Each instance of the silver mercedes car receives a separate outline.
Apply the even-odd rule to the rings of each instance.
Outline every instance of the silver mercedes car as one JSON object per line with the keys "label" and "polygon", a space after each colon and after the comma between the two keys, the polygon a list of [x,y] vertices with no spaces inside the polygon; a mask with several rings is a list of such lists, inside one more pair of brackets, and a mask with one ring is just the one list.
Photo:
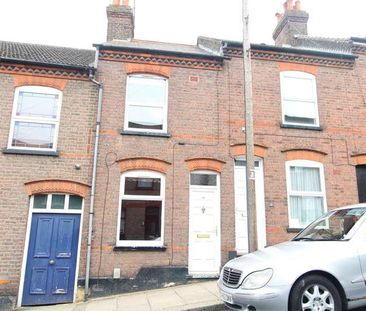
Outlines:
{"label": "silver mercedes car", "polygon": [[290,241],[266,248],[229,261],[222,269],[218,284],[220,295],[226,306],[233,310],[254,311],[340,311],[366,306],[366,204],[359,204],[333,210],[312,223]]}

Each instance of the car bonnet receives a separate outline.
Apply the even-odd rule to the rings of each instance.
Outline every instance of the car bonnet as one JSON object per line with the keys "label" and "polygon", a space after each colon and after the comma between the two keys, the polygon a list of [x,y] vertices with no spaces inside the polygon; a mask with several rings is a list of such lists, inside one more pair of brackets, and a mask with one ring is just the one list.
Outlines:
{"label": "car bonnet", "polygon": [[279,268],[287,270],[300,268],[298,269],[321,269],[326,266],[330,267],[332,262],[336,259],[341,260],[355,253],[351,250],[352,244],[346,241],[315,241],[317,242],[303,241],[296,242],[294,241],[290,241],[279,244],[239,257],[228,262],[225,266],[237,269],[243,272],[243,276],[252,272],[271,268],[275,269]]}

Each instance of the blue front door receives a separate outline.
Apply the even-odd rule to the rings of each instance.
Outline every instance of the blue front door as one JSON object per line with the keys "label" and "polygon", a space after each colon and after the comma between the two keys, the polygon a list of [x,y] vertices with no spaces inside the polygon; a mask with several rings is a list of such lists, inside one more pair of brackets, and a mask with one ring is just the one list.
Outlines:
{"label": "blue front door", "polygon": [[70,214],[32,214],[32,220],[26,268],[23,293],[22,305],[39,305],[72,302],[73,300],[76,266],[80,225],[80,215]]}

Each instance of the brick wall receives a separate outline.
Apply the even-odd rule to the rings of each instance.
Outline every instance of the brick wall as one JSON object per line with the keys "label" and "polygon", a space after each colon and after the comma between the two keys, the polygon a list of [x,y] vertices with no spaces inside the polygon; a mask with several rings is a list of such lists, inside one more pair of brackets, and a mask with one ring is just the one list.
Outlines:
{"label": "brick wall", "polygon": [[[245,153],[243,128],[244,124],[242,60],[234,57],[225,61],[222,71],[188,68],[126,65],[117,61],[100,61],[98,77],[104,85],[100,149],[97,177],[97,188],[93,234],[91,277],[112,277],[113,268],[121,268],[123,278],[133,276],[142,266],[188,266],[189,172],[197,168],[205,168],[220,172],[221,190],[221,241],[222,263],[228,259],[228,252],[235,249],[234,157]],[[267,233],[267,240],[269,245],[289,239],[293,235],[287,232],[288,214],[285,163],[287,159],[316,159],[324,164],[326,191],[328,209],[357,202],[357,190],[354,164],[364,164],[362,154],[366,153],[365,127],[364,123],[366,67],[365,55],[361,54],[353,69],[344,69],[327,66],[308,66],[253,59],[253,72],[254,116],[256,155],[263,158]],[[6,154],[0,153],[1,178],[0,183],[0,248],[5,251],[0,252],[0,293],[16,295],[20,276],[28,213],[29,199],[25,183],[45,179],[59,179],[90,184],[91,164],[97,96],[97,90],[90,82],[69,80],[64,86],[58,146],[60,157],[48,157]],[[120,191],[120,174],[133,168],[149,168],[166,174],[164,234],[164,244],[167,248],[164,252],[115,251]],[[145,73],[151,70],[169,77],[168,130],[171,138],[122,135],[127,74],[142,68]],[[280,71],[285,69],[302,70],[316,74],[321,131],[281,128]],[[0,146],[7,146],[14,91],[14,77],[10,74],[1,74],[0,81],[2,88],[0,126]],[[84,216],[79,277],[84,277],[87,221],[85,211],[89,206],[88,198],[84,205]],[[75,164],[81,164],[81,170],[75,170]]]}
{"label": "brick wall", "polygon": [[[227,261],[228,251],[235,249],[234,189],[233,185],[234,167],[234,157],[243,152],[244,135],[241,129],[244,125],[242,60],[238,57],[226,61],[222,71],[181,68],[169,68],[169,82],[168,127],[170,138],[146,137],[121,135],[119,130],[123,129],[126,75],[134,68],[121,62],[101,61],[99,65],[99,78],[105,85],[100,159],[98,174],[92,268],[92,276],[112,277],[113,268],[121,268],[123,277],[133,276],[141,266],[188,265],[189,171],[189,159],[214,159],[222,163],[221,174],[221,230],[222,262]],[[355,69],[343,69],[326,66],[308,66],[253,59],[254,123],[257,155],[264,157],[264,172],[267,236],[269,245],[289,239],[293,234],[287,232],[288,222],[288,212],[285,165],[286,159],[305,156],[321,161],[324,165],[327,203],[329,209],[357,202],[356,172],[350,155],[365,152],[364,98],[359,81]],[[114,160],[146,157],[167,161],[165,208],[165,232],[164,243],[167,247],[166,252],[152,252],[132,251],[117,252],[112,249],[116,244],[117,218],[119,203],[120,167],[116,164],[110,166],[108,187],[104,159]],[[321,131],[281,128],[280,71],[288,68],[316,73]],[[103,239],[101,243],[101,216],[104,207],[105,213]],[[364,59],[359,59],[355,68],[365,66]],[[102,252],[102,263],[98,262],[100,248]],[[185,145],[177,144],[184,141]],[[364,74],[364,67],[360,71]]]}

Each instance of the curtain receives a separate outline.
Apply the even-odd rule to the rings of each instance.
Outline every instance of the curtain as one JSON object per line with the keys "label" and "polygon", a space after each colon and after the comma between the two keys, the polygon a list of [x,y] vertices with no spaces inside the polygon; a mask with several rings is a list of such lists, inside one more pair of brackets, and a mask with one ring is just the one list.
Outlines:
{"label": "curtain", "polygon": [[320,175],[319,168],[313,167],[290,167],[291,190],[292,191],[310,191],[321,192]]}
{"label": "curtain", "polygon": [[296,222],[302,227],[308,224],[323,214],[323,197],[299,196],[290,196],[290,208],[291,218]]}
{"label": "curtain", "polygon": [[295,195],[290,193],[290,207],[291,219],[298,223],[301,226],[305,226],[323,214],[323,196],[312,196],[311,193],[307,194],[307,192],[317,192],[321,195],[321,190],[320,173],[319,168],[313,167],[290,167],[291,192],[303,192]]}

